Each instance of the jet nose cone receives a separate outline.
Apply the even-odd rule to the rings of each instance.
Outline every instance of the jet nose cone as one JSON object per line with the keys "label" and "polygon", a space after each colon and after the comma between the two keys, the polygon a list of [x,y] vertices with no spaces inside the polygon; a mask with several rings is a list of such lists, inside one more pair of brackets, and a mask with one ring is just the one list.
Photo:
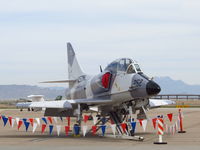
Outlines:
{"label": "jet nose cone", "polygon": [[154,95],[158,94],[161,90],[160,86],[158,84],[153,81],[149,81],[146,86],[146,90],[148,95]]}

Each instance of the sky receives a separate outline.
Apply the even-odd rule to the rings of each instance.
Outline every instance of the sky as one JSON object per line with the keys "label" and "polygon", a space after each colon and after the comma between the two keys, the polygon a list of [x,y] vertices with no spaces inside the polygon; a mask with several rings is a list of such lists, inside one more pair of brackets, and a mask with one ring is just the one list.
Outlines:
{"label": "sky", "polygon": [[39,83],[40,81],[53,80],[62,80],[67,79],[67,61],[66,42],[71,42],[77,55],[78,60],[84,72],[94,75],[99,73],[99,68],[100,64],[104,68],[111,62],[116,59],[122,57],[128,57],[138,61],[144,73],[151,77],[160,76],[169,76],[176,80],[182,80],[189,84],[200,84],[200,0],[106,0],[12,0],[0,1],[0,84],[25,84],[47,86]]}

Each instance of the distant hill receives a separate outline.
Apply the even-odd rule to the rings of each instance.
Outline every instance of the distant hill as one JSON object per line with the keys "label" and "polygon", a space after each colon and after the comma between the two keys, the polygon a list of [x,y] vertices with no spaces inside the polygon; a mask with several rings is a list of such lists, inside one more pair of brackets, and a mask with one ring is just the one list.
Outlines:
{"label": "distant hill", "polygon": [[36,86],[24,85],[0,85],[0,100],[15,99],[23,98],[27,98],[28,95],[33,95],[31,94],[39,95],[43,95],[48,99],[55,99],[58,95],[62,95],[63,97],[65,90],[65,88],[61,87],[53,87],[45,88]]}
{"label": "distant hill", "polygon": [[154,81],[156,81],[161,87],[161,93],[159,94],[200,94],[200,85],[191,85],[187,84],[184,82],[180,80],[174,80],[169,77],[155,77]]}

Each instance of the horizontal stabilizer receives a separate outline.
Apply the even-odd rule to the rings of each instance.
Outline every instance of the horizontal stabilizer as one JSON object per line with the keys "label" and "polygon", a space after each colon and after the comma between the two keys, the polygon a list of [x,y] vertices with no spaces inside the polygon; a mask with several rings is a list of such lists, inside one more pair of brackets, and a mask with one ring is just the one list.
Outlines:
{"label": "horizontal stabilizer", "polygon": [[39,82],[42,83],[73,83],[77,81],[75,80],[61,80],[59,81],[49,81]]}

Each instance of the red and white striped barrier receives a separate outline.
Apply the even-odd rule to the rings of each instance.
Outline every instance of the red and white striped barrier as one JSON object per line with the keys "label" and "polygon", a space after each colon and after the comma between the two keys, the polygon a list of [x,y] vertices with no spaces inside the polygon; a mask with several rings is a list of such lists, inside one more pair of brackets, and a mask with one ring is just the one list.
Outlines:
{"label": "red and white striped barrier", "polygon": [[158,142],[154,142],[154,144],[167,144],[167,142],[163,142],[162,137],[164,134],[164,123],[163,118],[159,118],[157,119],[158,123],[158,132],[157,132],[159,136],[159,141]]}

